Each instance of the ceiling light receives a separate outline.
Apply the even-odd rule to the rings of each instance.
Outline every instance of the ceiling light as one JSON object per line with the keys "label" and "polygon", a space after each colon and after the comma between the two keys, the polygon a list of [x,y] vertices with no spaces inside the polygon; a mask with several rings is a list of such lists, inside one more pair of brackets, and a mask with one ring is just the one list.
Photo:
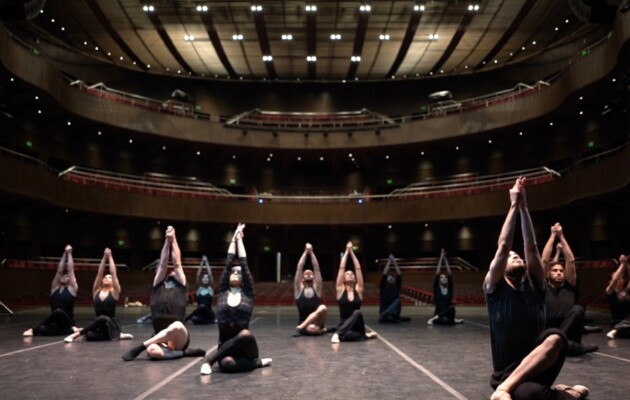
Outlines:
{"label": "ceiling light", "polygon": [[390,40],[390,35],[388,34],[380,34],[379,37],[379,39],[383,41]]}
{"label": "ceiling light", "polygon": [[95,51],[98,51],[99,49],[99,47],[97,46],[95,46]]}
{"label": "ceiling light", "polygon": [[557,27],[555,27],[554,30],[557,31],[560,29]]}
{"label": "ceiling light", "polygon": [[322,155],[320,158],[320,161],[324,161],[324,157]]}
{"label": "ceiling light", "polygon": [[437,40],[439,39],[439,35],[436,33],[434,34],[429,34],[429,40]]}
{"label": "ceiling light", "polygon": [[334,33],[330,35],[330,39],[333,40],[341,40],[341,34],[334,34]]}
{"label": "ceiling light", "polygon": [[155,11],[155,7],[152,5],[144,5],[142,9],[144,10],[142,11],[149,12],[153,12]]}
{"label": "ceiling light", "polygon": [[55,23],[55,19],[53,19],[55,18],[51,19],[51,23]]}
{"label": "ceiling light", "polygon": [[359,10],[361,12],[366,12],[366,13],[371,11],[371,6],[367,4],[363,4],[365,5],[360,5]]}
{"label": "ceiling light", "polygon": [[251,5],[250,10],[253,12],[262,12],[262,5]]}
{"label": "ceiling light", "polygon": [[361,56],[357,56],[353,55],[352,57],[351,55],[351,62],[360,62],[361,60]]}
{"label": "ceiling light", "polygon": [[262,58],[263,62],[269,62],[273,61],[273,57],[270,55],[263,55]]}
{"label": "ceiling light", "polygon": [[148,68],[146,69],[148,69],[152,68],[151,67],[150,63],[149,65],[148,63],[146,67]]}
{"label": "ceiling light", "polygon": [[550,121],[549,126],[553,126],[554,124],[555,123],[551,122]]}
{"label": "ceiling light", "polygon": [[281,36],[282,40],[289,41],[293,40],[293,38],[292,34],[284,34]]}
{"label": "ceiling light", "polygon": [[99,136],[103,134],[101,133],[103,132],[99,131],[97,133]]}
{"label": "ceiling light", "polygon": [[184,37],[184,40],[187,41],[194,41],[195,39],[194,35],[190,35],[186,34]]}
{"label": "ceiling light", "polygon": [[129,139],[129,143],[132,144],[133,143],[133,139]]}
{"label": "ceiling light", "polygon": [[473,12],[475,12],[479,11],[480,8],[478,4],[469,4],[468,7],[468,11]]}
{"label": "ceiling light", "polygon": [[566,19],[565,22],[567,25],[569,23],[569,19]]}
{"label": "ceiling light", "polygon": [[122,61],[124,59],[123,56],[120,56],[120,60]]}
{"label": "ceiling light", "polygon": [[234,34],[232,37],[232,39],[236,41],[240,41],[243,40],[243,35],[241,34]]}
{"label": "ceiling light", "polygon": [[536,45],[536,41],[532,41],[532,45]]}
{"label": "ceiling light", "polygon": [[317,10],[317,6],[315,5],[306,5],[305,7],[305,11],[308,12],[316,12]]}
{"label": "ceiling light", "polygon": [[38,114],[42,114],[42,111],[40,110],[37,111]]}
{"label": "ceiling light", "polygon": [[37,95],[33,98],[35,98],[35,100],[39,100],[39,97]]}
{"label": "ceiling light", "polygon": [[70,126],[72,125],[71,121],[67,121],[67,125]]}
{"label": "ceiling light", "polygon": [[421,12],[425,11],[425,5],[423,4],[419,4],[421,5],[416,4],[415,6],[414,4],[413,10],[417,12]]}
{"label": "ceiling light", "polygon": [[197,150],[196,155],[200,156],[198,155],[201,155],[201,153],[202,152],[198,151]]}
{"label": "ceiling light", "polygon": [[207,12],[208,10],[208,6],[206,5],[198,5],[196,8],[197,11],[200,12]]}
{"label": "ceiling light", "polygon": [[181,70],[177,70],[177,73],[180,74],[181,74]]}
{"label": "ceiling light", "polygon": [[306,61],[309,62],[315,62],[317,61],[317,57],[314,55],[309,55],[306,57]]}
{"label": "ceiling light", "polygon": [[62,26],[61,29],[61,31],[65,31],[65,27]]}

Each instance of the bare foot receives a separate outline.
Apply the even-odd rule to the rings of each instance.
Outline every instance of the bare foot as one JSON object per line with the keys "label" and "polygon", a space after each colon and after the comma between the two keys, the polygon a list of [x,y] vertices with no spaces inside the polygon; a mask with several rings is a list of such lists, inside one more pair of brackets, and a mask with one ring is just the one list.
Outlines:
{"label": "bare foot", "polygon": [[589,390],[587,387],[580,385],[570,386],[562,384],[558,384],[553,388],[556,390],[558,397],[556,397],[560,400],[564,399],[568,400],[577,399],[583,399],[587,398],[589,394]]}

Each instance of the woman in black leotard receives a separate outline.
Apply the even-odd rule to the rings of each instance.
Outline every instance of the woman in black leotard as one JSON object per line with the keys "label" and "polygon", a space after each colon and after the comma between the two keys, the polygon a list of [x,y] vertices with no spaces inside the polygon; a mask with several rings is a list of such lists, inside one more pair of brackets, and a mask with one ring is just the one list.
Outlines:
{"label": "woman in black leotard", "polygon": [[[217,311],[219,335],[218,349],[205,359],[200,371],[201,375],[208,375],[212,373],[212,365],[217,361],[222,372],[230,373],[243,372],[270,365],[271,358],[260,359],[256,340],[249,328],[254,302],[254,292],[253,279],[248,267],[245,248],[243,242],[245,224],[239,223],[229,247],[225,268],[220,279],[219,293],[217,297]],[[236,256],[236,249],[238,249],[239,260],[240,266],[233,267],[233,263]]]}
{"label": "woman in black leotard", "polygon": [[73,312],[75,299],[78,291],[78,286],[74,272],[74,264],[72,254],[72,247],[67,245],[59,263],[57,271],[51,285],[51,314],[43,321],[33,328],[26,330],[22,336],[48,336],[67,335],[79,329],[74,327],[74,316]]}
{"label": "woman in black leotard", "polygon": [[[197,273],[196,284],[197,284],[196,299],[198,304],[196,309],[186,317],[185,322],[192,320],[193,324],[211,324],[216,322],[216,316],[212,308],[212,301],[214,294],[214,281],[207,257],[204,255],[198,269]],[[207,272],[203,273],[204,266]]]}
{"label": "woman in black leotard", "polygon": [[[376,332],[366,332],[363,316],[360,310],[364,290],[363,279],[360,263],[353,251],[353,246],[352,242],[348,242],[340,263],[336,284],[336,296],[339,306],[341,320],[336,329],[336,333],[331,338],[331,343],[338,343],[341,341],[358,341],[376,337]],[[346,271],[346,267],[348,256],[352,258],[355,272],[351,271]]]}
{"label": "woman in black leotard", "polygon": [[[433,288],[435,308],[434,316],[426,322],[430,325],[451,325],[463,323],[463,319],[459,319],[455,318],[455,308],[453,304],[453,281],[450,266],[447,259],[445,250],[441,248],[441,255],[436,270]],[[446,267],[446,272],[441,271],[443,261]]]}
{"label": "woman in black leotard", "polygon": [[[294,283],[294,294],[299,314],[299,320],[293,336],[307,335],[314,336],[321,335],[327,331],[325,327],[327,316],[327,308],[322,302],[322,278],[319,265],[311,244],[306,243],[304,252],[298,262]],[[307,257],[310,257],[313,270],[308,269],[304,270]]]}
{"label": "woman in black leotard", "polygon": [[[92,323],[64,339],[66,342],[71,343],[81,336],[85,336],[88,341],[101,341],[125,339],[133,339],[133,335],[122,333],[118,319],[115,317],[116,305],[120,295],[121,287],[118,280],[116,267],[110,249],[106,248],[99,266],[93,286],[93,295],[96,318]],[[104,275],[106,261],[109,266],[109,274]]]}

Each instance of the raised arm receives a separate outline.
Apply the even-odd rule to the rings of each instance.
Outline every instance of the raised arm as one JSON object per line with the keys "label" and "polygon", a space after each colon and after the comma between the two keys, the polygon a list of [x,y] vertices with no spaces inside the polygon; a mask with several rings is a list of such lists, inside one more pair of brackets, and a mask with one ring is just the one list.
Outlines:
{"label": "raised arm", "polygon": [[447,273],[450,278],[451,275],[451,270],[450,265],[446,256],[446,252],[442,249],[443,253],[443,260],[446,267]]}
{"label": "raised arm", "polygon": [[525,258],[527,268],[529,275],[535,279],[539,285],[544,285],[545,281],[544,271],[540,254],[537,245],[532,221],[528,210],[524,185],[526,178],[524,177],[520,179],[519,189],[521,193],[521,199],[518,203],[521,220],[521,228],[523,237]]}
{"label": "raised arm", "polygon": [[321,299],[322,295],[323,285],[323,280],[319,264],[316,256],[313,249],[312,245],[307,244],[307,248],[310,254],[311,258],[311,262],[313,267],[314,277],[314,289],[317,294]]}
{"label": "raised arm", "polygon": [[213,289],[215,284],[214,279],[212,273],[211,267],[210,267],[207,256],[203,255],[202,258],[202,262],[205,266],[209,281],[209,286]]}
{"label": "raised arm", "polygon": [[233,264],[234,259],[236,255],[236,245],[237,237],[244,228],[244,225],[239,223],[234,233],[231,241],[228,248],[226,263],[225,267],[221,275],[219,285],[219,291],[222,292],[229,290],[230,287],[229,282],[229,278]]}
{"label": "raised arm", "polygon": [[354,252],[352,248],[352,243],[348,241],[349,247],[349,253],[352,259],[355,271],[356,281],[356,289],[360,299],[364,298],[363,297],[364,286],[364,282],[360,263]]}
{"label": "raised arm", "polygon": [[336,281],[337,300],[339,299],[344,289],[345,272],[346,268],[347,260],[349,254],[348,245],[346,245],[346,248],[340,262],[339,269]]}
{"label": "raised arm", "polygon": [[171,256],[176,280],[178,280],[181,285],[186,286],[187,282],[186,276],[183,269],[181,258],[181,251],[176,238],[175,234],[175,230],[173,228],[172,232],[171,243]]}
{"label": "raised arm", "polygon": [[[543,249],[542,255],[541,257],[543,265],[545,278],[546,276],[547,278],[550,266],[553,261],[551,258],[553,251],[553,249],[555,242],[558,237],[558,233],[557,228],[558,230],[559,223],[557,223],[551,227],[550,231],[550,235]],[[555,254],[558,256],[558,253]]]}
{"label": "raised arm", "polygon": [[294,296],[297,300],[302,288],[303,270],[308,254],[306,247],[303,253],[298,261],[294,281]]}
{"label": "raised arm", "polygon": [[105,252],[106,256],[107,254],[109,265],[109,272],[112,277],[112,284],[113,286],[112,295],[115,300],[118,300],[121,292],[121,287],[117,275],[117,268],[115,263],[113,259],[113,256],[110,249],[106,247]]}
{"label": "raised arm", "polygon": [[107,261],[107,257],[105,253],[104,253],[100,262],[95,279],[93,284],[93,288],[92,292],[93,294],[93,298],[100,291],[102,287],[102,283],[104,275],[105,264]]}
{"label": "raised arm", "polygon": [[168,226],[165,232],[165,240],[161,251],[159,264],[157,267],[153,283],[153,287],[157,286],[163,282],[166,276],[168,268],[168,262],[170,257],[171,251],[171,242],[170,238],[174,235],[174,229],[172,226]]}
{"label": "raised arm", "polygon": [[71,294],[76,297],[78,290],[78,285],[75,274],[74,269],[74,263],[72,253],[72,248],[69,244],[66,248],[67,252],[66,253],[66,259],[67,261],[66,270],[69,277],[68,289]]}
{"label": "raised arm", "polygon": [[445,258],[446,253],[444,249],[442,248],[438,263],[437,264],[435,274],[437,277],[440,273],[443,261],[446,257]]}
{"label": "raised arm", "polygon": [[202,278],[204,266],[204,257],[207,261],[207,257],[206,259],[205,256],[203,256],[197,271],[195,283],[196,283],[196,287],[198,288],[202,286]]}
{"label": "raised arm", "polygon": [[517,202],[520,196],[520,191],[517,190],[519,180],[509,192],[510,196],[510,207],[499,236],[497,250],[493,259],[490,265],[489,270],[484,280],[483,288],[486,293],[492,292],[500,280],[504,278],[504,274],[509,254],[512,248],[515,228],[518,214],[518,207]]}
{"label": "raised arm", "polygon": [[607,295],[611,295],[615,292],[615,288],[619,280],[624,278],[628,279],[628,269],[627,264],[628,266],[627,258],[624,254],[619,257],[619,266],[613,275],[613,276],[605,291]]}
{"label": "raised arm", "polygon": [[382,274],[383,276],[387,276],[389,272],[390,267],[392,262],[393,256],[391,253],[388,258],[388,260],[385,267],[384,268]]}
{"label": "raised arm", "polygon": [[389,254],[391,255],[389,256],[394,265],[396,272],[397,276],[401,276],[401,271],[397,263],[395,256],[393,254]]}
{"label": "raised arm", "polygon": [[565,263],[564,269],[565,277],[566,281],[572,286],[576,286],[577,280],[575,257],[567,241],[561,226],[558,223],[559,227],[559,235],[561,247]]}
{"label": "raised arm", "polygon": [[245,224],[239,224],[239,227],[242,226],[239,233],[236,236],[236,241],[241,269],[242,278],[241,285],[243,292],[251,296],[254,296],[254,284],[253,277],[248,267],[247,256],[243,240],[244,236],[244,232]]}

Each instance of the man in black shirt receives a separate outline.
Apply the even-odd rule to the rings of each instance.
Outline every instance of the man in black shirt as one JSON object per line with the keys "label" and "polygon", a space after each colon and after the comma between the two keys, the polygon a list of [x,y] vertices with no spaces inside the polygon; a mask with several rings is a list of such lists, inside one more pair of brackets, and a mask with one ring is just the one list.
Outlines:
{"label": "man in black shirt", "polygon": [[[598,350],[597,346],[581,343],[584,323],[585,308],[577,304],[577,276],[574,255],[563,233],[562,226],[557,222],[551,229],[551,234],[542,252],[542,260],[548,287],[547,294],[545,298],[546,310],[546,328],[559,328],[565,333],[569,341],[567,351],[567,356],[578,356]],[[554,245],[558,240],[556,255],[552,261],[551,257]],[[564,259],[564,265],[558,260],[561,252]]]}
{"label": "man in black shirt", "polygon": [[[130,361],[146,350],[150,358],[157,360],[180,358],[185,356],[196,357],[203,357],[206,352],[202,349],[188,349],[190,339],[189,334],[183,322],[188,301],[186,277],[181,264],[181,252],[176,239],[174,227],[169,226],[166,231],[166,239],[161,253],[160,262],[154,278],[151,296],[151,314],[155,335],[151,338],[127,351],[122,357],[126,361]],[[174,271],[167,275],[169,257],[172,258]]]}
{"label": "man in black shirt", "polygon": [[[545,316],[545,306],[544,301],[546,288],[541,258],[537,248],[533,226],[527,206],[524,186],[525,178],[520,177],[510,191],[510,208],[500,234],[497,251],[483,283],[490,323],[492,356],[494,372],[491,377],[491,387],[495,390],[490,400],[533,399],[579,399],[588,396],[588,388],[579,385],[573,386],[560,385],[552,386],[563,365],[566,352],[567,340],[563,332],[557,329],[544,330]],[[521,227],[524,245],[525,263],[512,248],[518,214],[521,218]]]}

